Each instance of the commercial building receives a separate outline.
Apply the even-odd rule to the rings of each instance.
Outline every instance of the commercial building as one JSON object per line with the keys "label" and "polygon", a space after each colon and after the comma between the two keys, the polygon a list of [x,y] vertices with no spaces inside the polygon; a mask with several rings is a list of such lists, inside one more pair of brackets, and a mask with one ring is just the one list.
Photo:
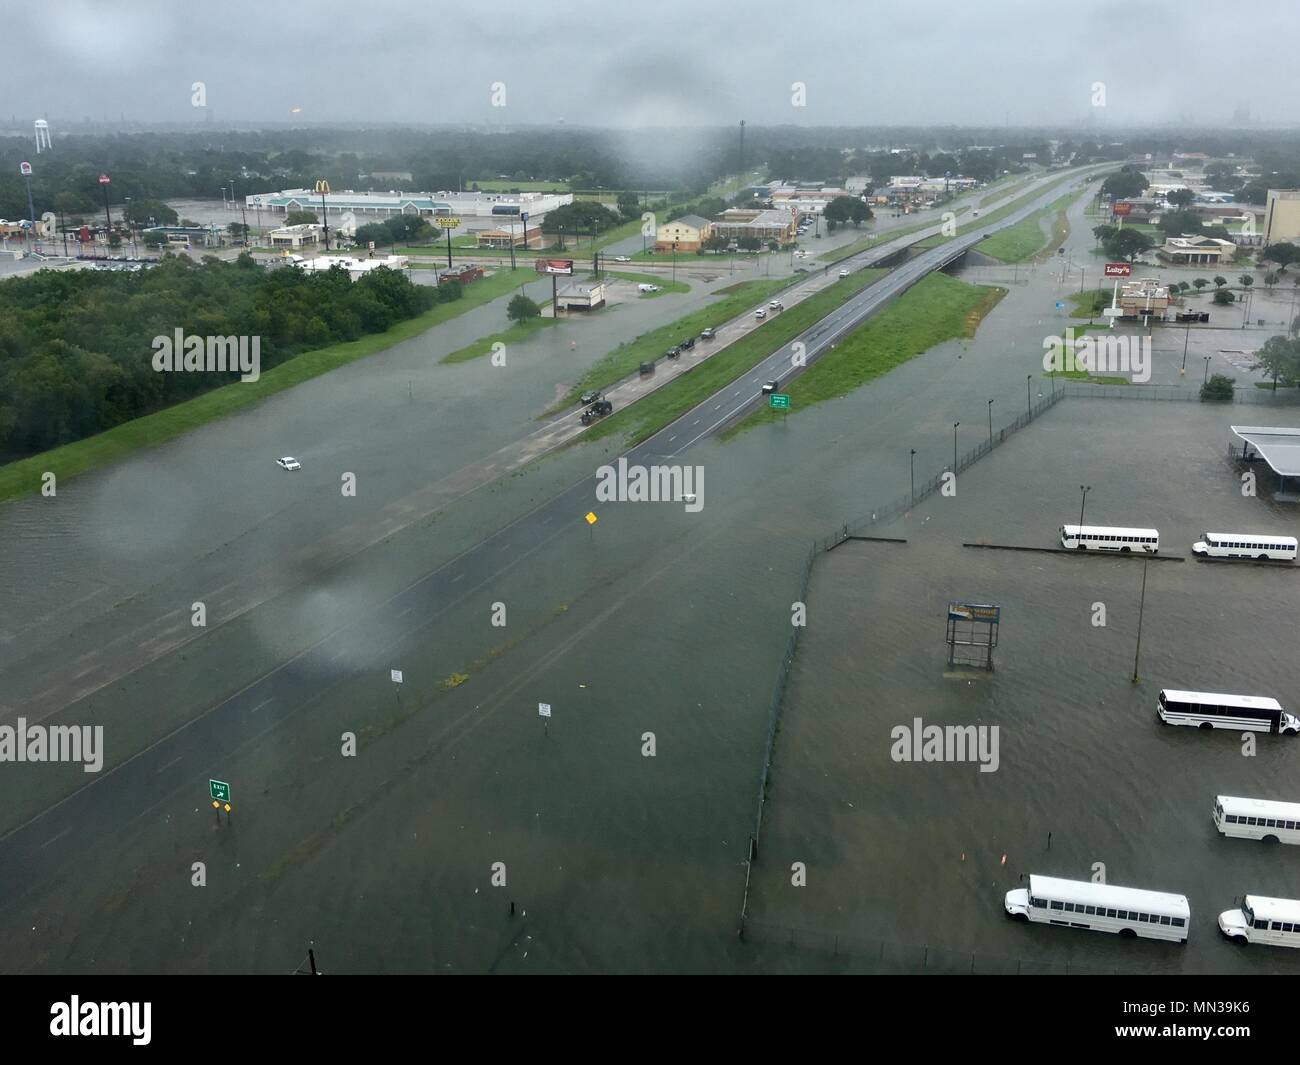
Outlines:
{"label": "commercial building", "polygon": [[266,266],[294,266],[311,273],[327,271],[336,267],[342,268],[348,271],[350,277],[355,280],[374,270],[384,267],[396,270],[406,269],[408,262],[407,256],[390,256],[379,258],[355,258],[344,256],[324,256],[308,259],[301,256],[285,253],[283,256],[264,261]]}
{"label": "commercial building", "polygon": [[558,310],[569,311],[592,311],[605,305],[606,299],[605,283],[601,280],[593,282],[573,282],[558,290],[556,298],[556,306]]}
{"label": "commercial building", "polygon": [[1169,289],[1156,278],[1143,278],[1121,282],[1115,301],[1124,317],[1146,317],[1163,318],[1171,302]]}
{"label": "commercial building", "polygon": [[692,214],[680,217],[656,227],[655,251],[671,251],[675,244],[678,251],[691,252],[699,250],[703,244],[713,233],[714,223],[701,216]]}
{"label": "commercial building", "polygon": [[463,285],[481,279],[484,275],[483,267],[473,264],[467,264],[440,270],[437,275],[438,285],[454,280]]}
{"label": "commercial building", "polygon": [[[395,191],[382,192],[345,190],[323,194],[324,209],[331,217],[334,212],[351,211],[364,222],[405,214],[428,218],[439,217],[485,218],[518,216],[527,212],[530,221],[540,222],[546,213],[573,202],[572,194],[516,193],[506,194],[444,192],[435,193]],[[300,210],[321,212],[323,195],[307,188],[246,196],[247,207],[284,213]]]}
{"label": "commercial building", "polygon": [[1218,238],[1185,234],[1181,236],[1167,238],[1164,244],[1156,249],[1156,253],[1159,258],[1174,265],[1217,265],[1230,262],[1236,251],[1237,245],[1229,241]]}
{"label": "commercial building", "polygon": [[852,195],[847,189],[835,187],[809,188],[789,186],[773,186],[769,197],[775,209],[795,210],[801,216],[813,216],[822,214],[827,206],[833,199]]}
{"label": "commercial building", "polygon": [[1300,190],[1277,190],[1269,189],[1267,194],[1262,238],[1265,245],[1283,242],[1300,242]]}
{"label": "commercial building", "polygon": [[530,218],[526,234],[522,225],[518,223],[508,230],[498,229],[481,230],[476,233],[478,248],[503,248],[518,247],[541,248],[543,243],[541,228],[531,224],[532,219]]}
{"label": "commercial building", "polygon": [[272,248],[295,249],[314,245],[322,241],[323,225],[316,223],[302,223],[283,227],[272,230],[267,237]]}
{"label": "commercial building", "polygon": [[712,235],[726,237],[730,242],[750,237],[763,241],[774,240],[784,245],[795,242],[797,229],[797,216],[792,210],[757,210],[733,208],[725,211],[712,223]]}

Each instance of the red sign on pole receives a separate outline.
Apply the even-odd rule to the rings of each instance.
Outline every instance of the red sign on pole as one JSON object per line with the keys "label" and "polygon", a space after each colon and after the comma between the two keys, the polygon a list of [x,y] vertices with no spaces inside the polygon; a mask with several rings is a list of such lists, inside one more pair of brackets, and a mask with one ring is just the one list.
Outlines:
{"label": "red sign on pole", "polygon": [[31,176],[33,171],[30,162],[26,161],[22,161],[20,164],[20,174],[23,176]]}
{"label": "red sign on pole", "polygon": [[574,260],[562,259],[537,259],[535,266],[536,272],[543,274],[573,275]]}
{"label": "red sign on pole", "polygon": [[107,174],[101,174],[98,179],[98,182],[102,185],[106,185],[110,183],[111,179]]}
{"label": "red sign on pole", "polygon": [[1132,208],[1132,204],[1127,202],[1117,202],[1112,205],[1112,214],[1116,216],[1127,216],[1131,214]]}
{"label": "red sign on pole", "polygon": [[1104,276],[1109,277],[1127,277],[1131,275],[1132,268],[1130,264],[1124,263],[1106,263],[1104,269]]}

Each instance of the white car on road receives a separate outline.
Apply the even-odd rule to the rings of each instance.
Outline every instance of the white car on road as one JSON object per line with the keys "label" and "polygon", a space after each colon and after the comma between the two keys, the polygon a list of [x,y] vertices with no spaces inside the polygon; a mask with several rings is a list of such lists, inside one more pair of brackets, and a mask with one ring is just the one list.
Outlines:
{"label": "white car on road", "polygon": [[847,269],[841,269],[837,275],[841,278],[846,278],[850,276],[850,271]]}
{"label": "white car on road", "polygon": [[763,308],[758,308],[754,313],[755,318],[760,320],[765,319],[767,315],[767,311]]}
{"label": "white car on road", "polygon": [[301,463],[293,457],[286,456],[276,460],[276,464],[287,471],[296,471],[301,469]]}
{"label": "white car on road", "polygon": [[623,255],[615,256],[614,261],[622,263],[626,263],[632,261],[631,257]]}

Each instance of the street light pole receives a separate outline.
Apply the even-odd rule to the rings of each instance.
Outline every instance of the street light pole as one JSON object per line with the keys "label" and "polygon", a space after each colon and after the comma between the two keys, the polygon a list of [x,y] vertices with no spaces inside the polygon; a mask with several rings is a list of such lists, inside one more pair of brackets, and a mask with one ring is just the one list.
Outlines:
{"label": "street light pole", "polygon": [[954,422],[953,429],[954,433],[953,456],[954,456],[952,470],[955,476],[957,469],[957,432],[960,422]]}
{"label": "street light pole", "polygon": [[1081,506],[1079,520],[1079,525],[1081,529],[1083,524],[1084,510],[1086,499],[1086,493],[1091,490],[1091,486],[1081,485]]}
{"label": "street light pole", "polygon": [[1032,374],[1028,374],[1026,380],[1027,410],[1027,416],[1032,416],[1032,404],[1030,396],[1032,376]]}
{"label": "street light pole", "polygon": [[1205,368],[1203,378],[1203,385],[1208,382],[1208,369],[1212,356],[1204,356]]}
{"label": "street light pole", "polygon": [[675,285],[675,268],[676,254],[678,243],[675,239],[672,243],[672,280]]}
{"label": "street light pole", "polygon": [[993,436],[991,414],[994,399],[990,398],[988,401],[988,419],[989,437],[990,451],[993,445]]}
{"label": "street light pole", "polygon": [[1181,367],[1180,368],[1180,377],[1185,374],[1185,370],[1188,346],[1190,335],[1190,321],[1186,327],[1184,348]]}

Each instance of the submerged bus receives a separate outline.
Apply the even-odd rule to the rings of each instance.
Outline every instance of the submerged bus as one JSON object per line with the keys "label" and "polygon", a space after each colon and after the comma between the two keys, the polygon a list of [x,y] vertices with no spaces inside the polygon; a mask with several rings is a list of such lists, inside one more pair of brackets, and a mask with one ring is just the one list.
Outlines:
{"label": "submerged bus", "polygon": [[1296,537],[1238,533],[1206,533],[1192,546],[1193,554],[1203,557],[1294,561],[1297,557],[1297,541]]}
{"label": "submerged bus", "polygon": [[1147,938],[1186,942],[1191,914],[1187,900],[1183,895],[1032,875],[1028,879],[1028,888],[1008,891],[1003,905],[1008,916],[1034,922]]}
{"label": "submerged bus", "polygon": [[1062,525],[1059,530],[1061,546],[1068,549],[1113,551],[1125,553],[1132,552],[1156,554],[1159,548],[1159,530],[1151,529],[1077,525]]}
{"label": "submerged bus", "polygon": [[1266,732],[1294,735],[1300,732],[1300,720],[1285,711],[1277,700],[1265,697],[1163,689],[1159,692],[1157,713],[1160,719],[1167,724]]}
{"label": "submerged bus", "polygon": [[1300,845],[1300,804],[1220,795],[1215,798],[1213,820],[1218,830],[1226,836]]}
{"label": "submerged bus", "polygon": [[1231,939],[1245,943],[1260,943],[1295,948],[1300,946],[1300,901],[1253,895],[1245,895],[1239,908],[1222,912],[1217,920],[1224,935]]}

